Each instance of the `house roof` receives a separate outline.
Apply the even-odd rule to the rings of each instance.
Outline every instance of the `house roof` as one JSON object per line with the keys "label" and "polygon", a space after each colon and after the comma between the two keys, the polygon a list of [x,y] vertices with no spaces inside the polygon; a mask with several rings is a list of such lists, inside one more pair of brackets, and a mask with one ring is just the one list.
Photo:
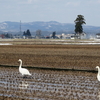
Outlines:
{"label": "house roof", "polygon": [[98,33],[95,35],[100,35],[100,33]]}

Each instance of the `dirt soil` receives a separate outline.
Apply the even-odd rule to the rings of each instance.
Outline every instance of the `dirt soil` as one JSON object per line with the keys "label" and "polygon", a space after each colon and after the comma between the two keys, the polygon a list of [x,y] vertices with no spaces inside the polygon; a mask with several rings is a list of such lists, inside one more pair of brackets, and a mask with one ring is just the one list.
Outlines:
{"label": "dirt soil", "polygon": [[23,66],[32,67],[40,67],[57,68],[72,69],[95,70],[97,69],[95,67],[100,65],[100,45],[7,45],[9,46],[5,45],[7,46],[0,46],[0,65],[18,66],[19,66],[18,59],[22,59],[23,61]]}

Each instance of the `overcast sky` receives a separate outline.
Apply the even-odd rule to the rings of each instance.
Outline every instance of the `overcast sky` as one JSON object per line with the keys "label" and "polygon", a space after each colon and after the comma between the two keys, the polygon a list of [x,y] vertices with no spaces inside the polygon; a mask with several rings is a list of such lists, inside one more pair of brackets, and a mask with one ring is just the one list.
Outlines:
{"label": "overcast sky", "polygon": [[75,18],[76,20],[77,15],[83,15],[86,21],[86,25],[100,26],[100,0],[0,0],[0,22],[7,21],[12,21],[19,22],[21,20],[23,22],[43,21],[57,21],[63,23],[74,23]]}

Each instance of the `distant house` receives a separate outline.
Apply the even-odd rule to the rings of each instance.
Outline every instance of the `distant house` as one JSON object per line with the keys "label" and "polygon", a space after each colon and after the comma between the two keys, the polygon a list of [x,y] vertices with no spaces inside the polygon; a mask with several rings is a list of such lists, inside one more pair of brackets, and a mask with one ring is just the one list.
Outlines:
{"label": "distant house", "polygon": [[73,34],[68,34],[62,33],[60,36],[60,38],[65,39],[71,39],[71,36],[75,35]]}
{"label": "distant house", "polygon": [[5,38],[4,34],[1,34],[0,36],[0,40],[1,39]]}
{"label": "distant house", "polygon": [[84,32],[80,34],[79,33],[75,33],[75,38],[78,39],[86,39],[86,33]]}
{"label": "distant house", "polygon": [[66,34],[62,33],[61,35],[56,35],[56,37],[58,37],[60,39],[75,39],[75,37],[78,37],[74,35],[76,34]]}
{"label": "distant house", "polygon": [[97,33],[96,36],[97,39],[100,39],[100,33]]}

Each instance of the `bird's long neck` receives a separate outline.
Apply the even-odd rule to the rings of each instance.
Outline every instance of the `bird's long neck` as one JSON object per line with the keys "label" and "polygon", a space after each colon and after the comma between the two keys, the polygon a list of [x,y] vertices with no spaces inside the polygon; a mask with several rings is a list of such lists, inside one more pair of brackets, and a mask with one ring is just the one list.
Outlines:
{"label": "bird's long neck", "polygon": [[100,76],[100,68],[98,68],[98,73]]}
{"label": "bird's long neck", "polygon": [[20,61],[19,69],[21,69],[22,63],[22,61]]}

